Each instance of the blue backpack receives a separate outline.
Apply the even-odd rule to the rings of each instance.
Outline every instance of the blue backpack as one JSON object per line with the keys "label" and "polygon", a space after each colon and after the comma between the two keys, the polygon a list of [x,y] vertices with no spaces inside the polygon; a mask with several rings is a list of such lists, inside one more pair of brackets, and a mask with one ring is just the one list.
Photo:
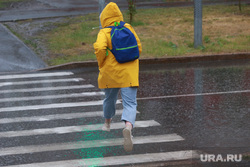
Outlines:
{"label": "blue backpack", "polygon": [[[125,22],[120,21],[122,22],[119,23],[115,22],[115,26],[110,26],[106,28],[112,28],[111,33],[112,50],[110,50],[108,47],[107,49],[111,51],[115,57],[118,62],[120,63],[124,63],[132,61],[139,58],[139,50],[138,45],[136,39],[134,35],[128,28],[124,27]],[[107,54],[108,56],[108,51]]]}

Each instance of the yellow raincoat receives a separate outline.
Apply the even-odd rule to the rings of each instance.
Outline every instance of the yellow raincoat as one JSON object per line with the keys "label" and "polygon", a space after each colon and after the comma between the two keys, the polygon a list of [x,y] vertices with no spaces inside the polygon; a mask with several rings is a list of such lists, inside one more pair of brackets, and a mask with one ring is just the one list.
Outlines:
{"label": "yellow raincoat", "polygon": [[[116,3],[110,2],[104,9],[101,14],[100,17],[101,24],[103,28],[98,34],[97,40],[94,44],[95,53],[97,58],[99,69],[98,84],[100,89],[109,88],[135,87],[139,86],[139,59],[129,62],[120,64],[116,60],[113,54],[108,50],[108,54],[106,57],[107,47],[112,49],[111,36],[110,37],[111,28],[104,28],[110,26],[114,26],[114,23],[117,22],[123,21],[123,16],[119,8]],[[126,23],[125,27],[131,30],[134,34],[138,44],[140,54],[142,50],[140,41],[132,26]]]}

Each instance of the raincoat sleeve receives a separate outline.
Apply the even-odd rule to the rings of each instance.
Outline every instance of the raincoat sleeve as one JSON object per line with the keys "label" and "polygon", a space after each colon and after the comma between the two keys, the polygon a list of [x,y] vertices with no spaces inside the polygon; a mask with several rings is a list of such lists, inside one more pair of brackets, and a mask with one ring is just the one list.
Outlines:
{"label": "raincoat sleeve", "polygon": [[100,32],[98,34],[96,42],[94,43],[94,47],[96,56],[98,63],[99,68],[101,68],[102,67],[104,62],[106,58],[106,52],[108,43],[107,42],[107,38],[105,34],[101,29]]}
{"label": "raincoat sleeve", "polygon": [[135,31],[134,30],[134,34],[136,38],[139,50],[139,54],[141,54],[142,50],[142,46],[140,40]]}

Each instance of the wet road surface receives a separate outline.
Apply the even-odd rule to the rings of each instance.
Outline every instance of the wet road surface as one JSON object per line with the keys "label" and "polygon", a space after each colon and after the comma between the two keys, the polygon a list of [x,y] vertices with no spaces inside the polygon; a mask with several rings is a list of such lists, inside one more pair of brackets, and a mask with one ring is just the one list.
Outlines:
{"label": "wet road surface", "polygon": [[0,166],[24,167],[60,166],[64,165],[69,167],[76,166],[154,166],[178,165],[191,166],[246,166],[250,164],[249,159],[243,159],[239,162],[230,163],[226,162],[201,162],[200,155],[205,153],[218,155],[231,154],[244,155],[250,152],[249,138],[250,100],[250,68],[249,60],[242,61],[229,61],[217,62],[159,65],[141,65],[140,70],[140,87],[138,93],[138,103],[137,124],[133,131],[134,150],[127,154],[122,148],[122,129],[124,125],[120,121],[122,106],[120,99],[117,103],[117,114],[112,121],[111,133],[100,131],[103,122],[102,113],[102,106],[103,92],[97,88],[97,78],[98,74],[97,67],[66,71],[48,71],[23,74],[0,75]]}

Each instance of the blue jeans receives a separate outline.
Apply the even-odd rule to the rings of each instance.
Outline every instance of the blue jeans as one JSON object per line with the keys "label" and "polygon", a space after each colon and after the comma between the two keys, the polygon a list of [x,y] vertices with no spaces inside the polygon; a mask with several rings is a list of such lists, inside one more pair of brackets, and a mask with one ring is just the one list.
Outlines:
{"label": "blue jeans", "polygon": [[137,102],[136,98],[137,94],[137,88],[135,87],[128,87],[124,88],[110,88],[104,89],[105,94],[105,98],[103,104],[104,118],[108,119],[112,118],[115,114],[116,108],[116,102],[118,97],[118,93],[120,89],[121,91],[122,101],[123,107],[123,111],[121,119],[123,121],[127,121],[131,123],[134,126],[135,121],[136,117],[137,106]]}

